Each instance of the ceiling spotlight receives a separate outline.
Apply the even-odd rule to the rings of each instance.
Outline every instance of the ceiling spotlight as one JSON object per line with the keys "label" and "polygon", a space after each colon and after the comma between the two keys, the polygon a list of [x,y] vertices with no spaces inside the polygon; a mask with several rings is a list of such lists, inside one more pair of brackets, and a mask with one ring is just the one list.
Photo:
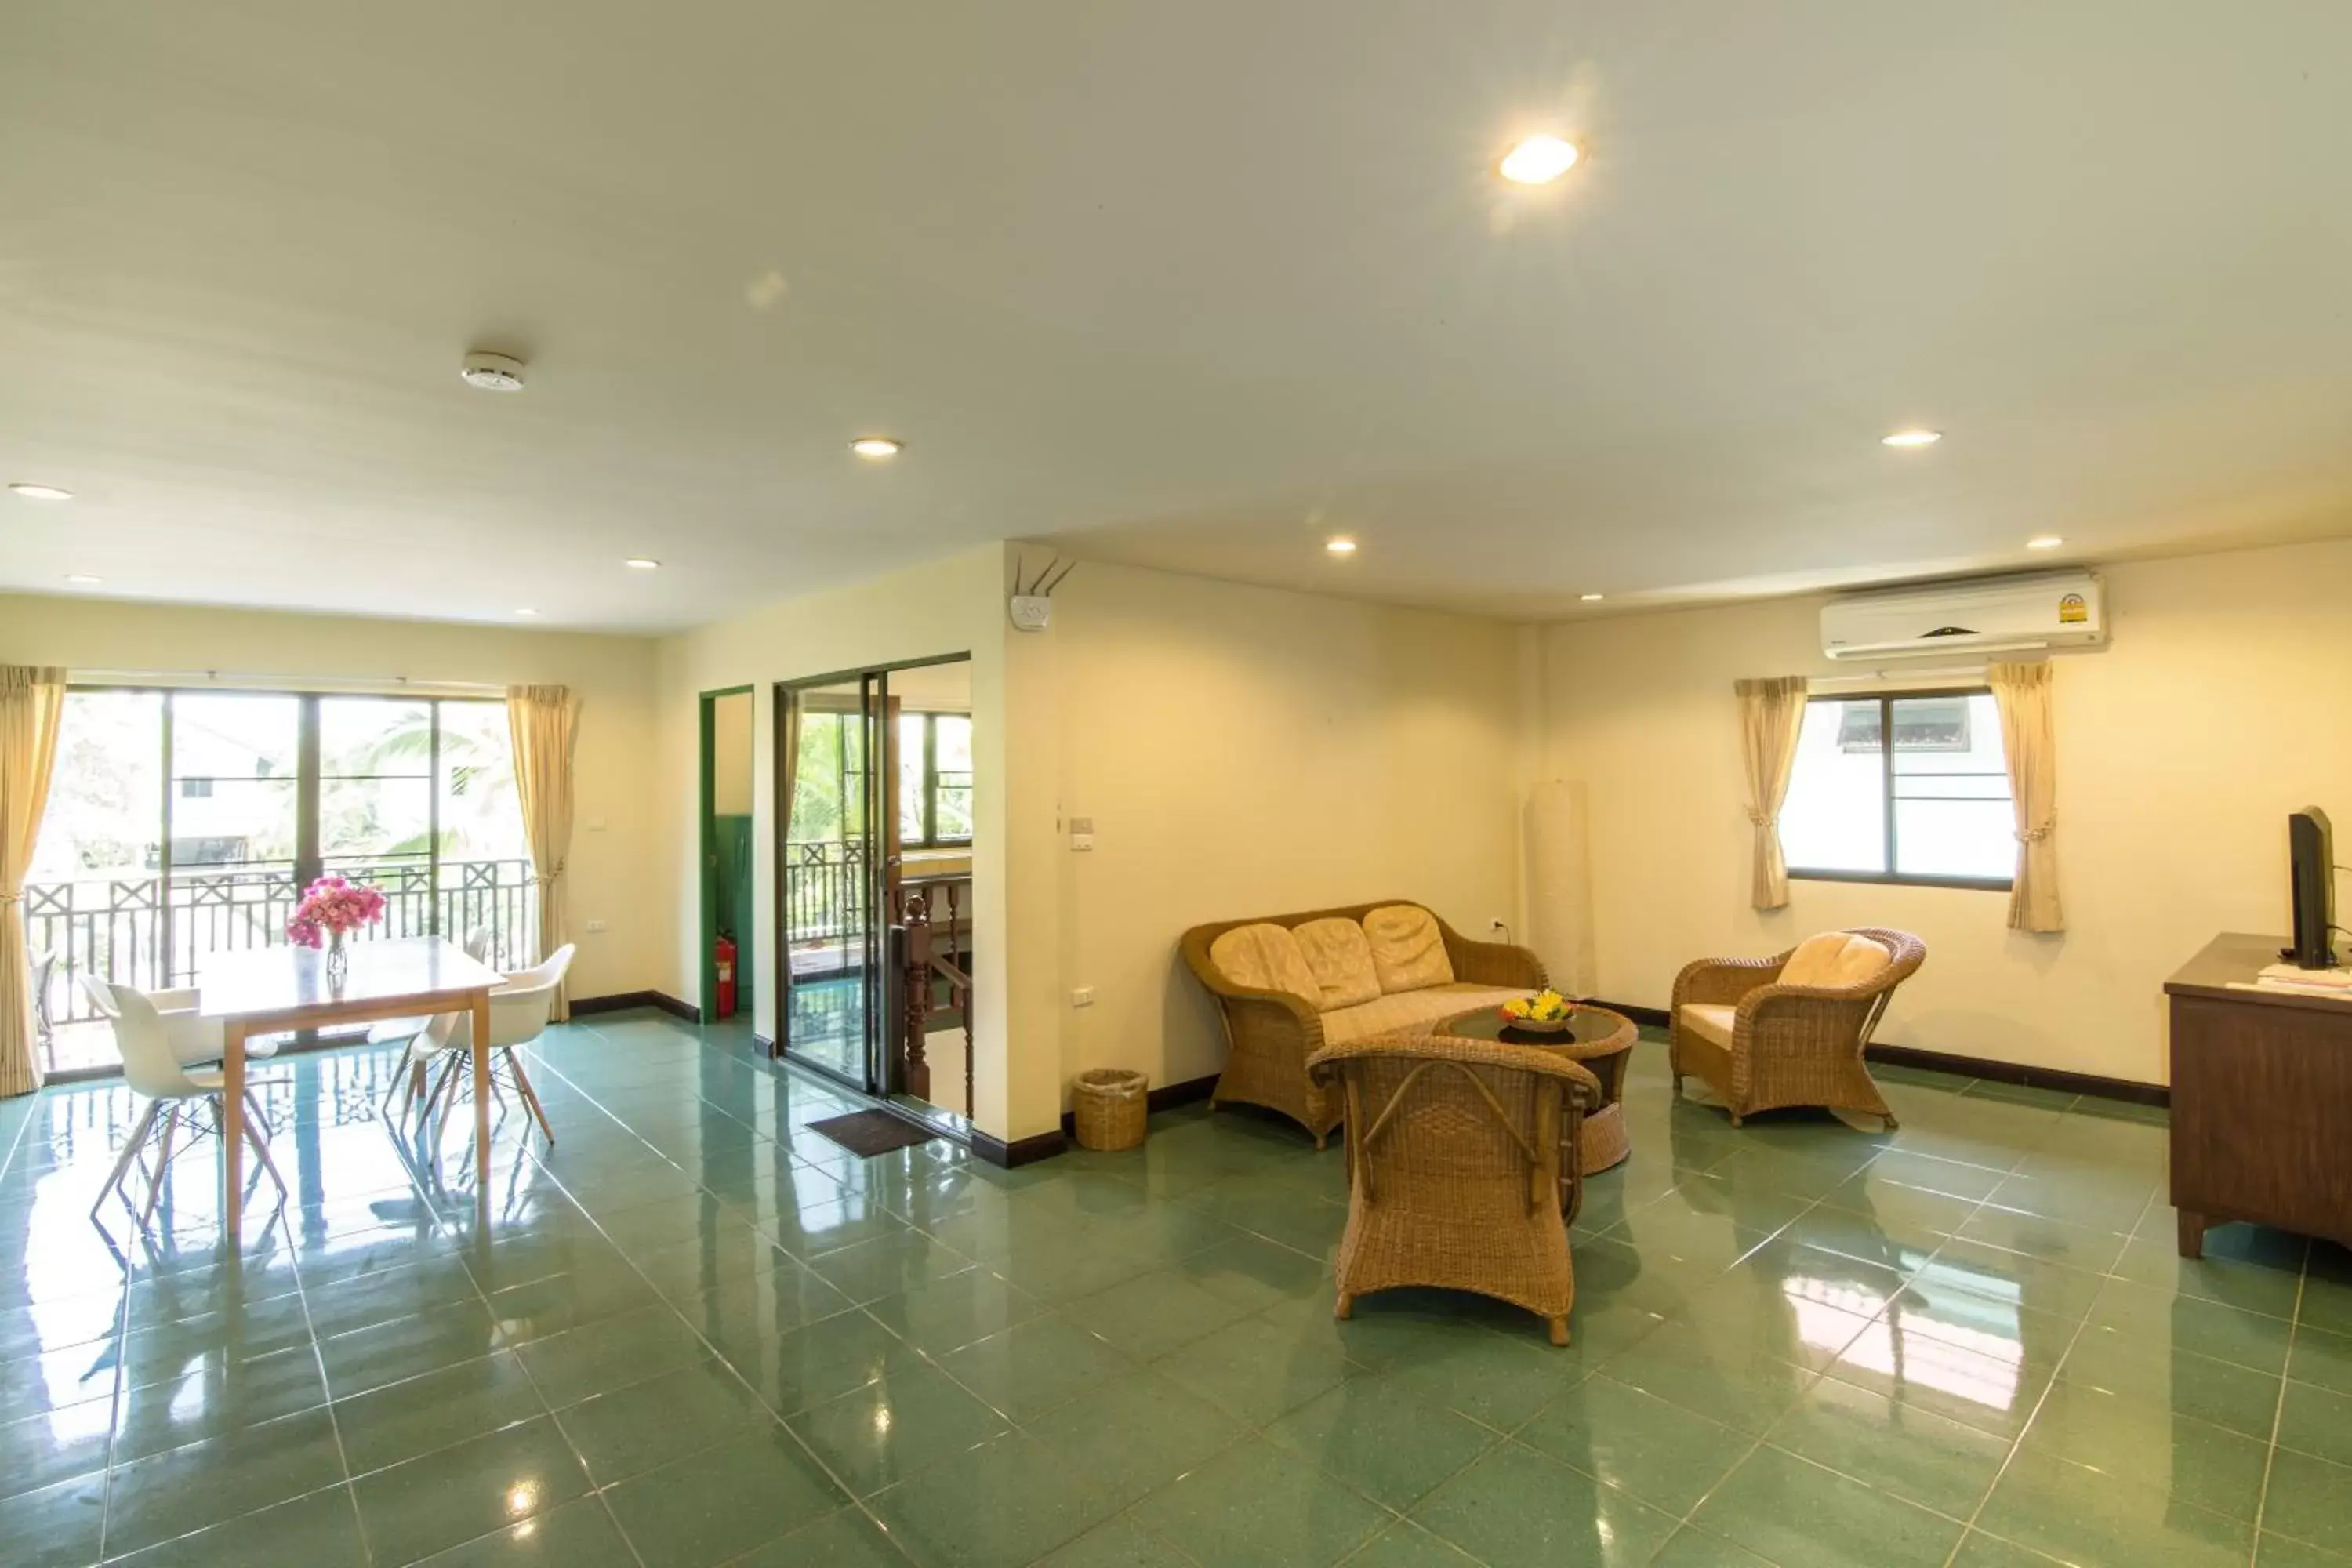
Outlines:
{"label": "ceiling spotlight", "polygon": [[70,584],[84,586],[92,586],[100,584],[102,581],[99,576],[84,574],[68,574],[64,580]]}
{"label": "ceiling spotlight", "polygon": [[482,390],[499,392],[520,392],[524,386],[524,366],[521,362],[507,355],[483,352],[467,353],[461,363],[461,379],[470,385]]}
{"label": "ceiling spotlight", "polygon": [[659,569],[661,563],[658,560],[644,557],[635,557],[625,560],[625,565],[632,570],[648,572]]}
{"label": "ceiling spotlight", "polygon": [[852,440],[849,444],[850,450],[860,457],[876,459],[887,458],[897,455],[903,450],[903,442],[887,437],[869,436]]}
{"label": "ceiling spotlight", "polygon": [[1348,536],[1334,536],[1327,541],[1325,548],[1328,554],[1342,557],[1352,555],[1358,548],[1356,540]]}
{"label": "ceiling spotlight", "polygon": [[1581,594],[1580,596],[1580,602],[1601,602],[1604,597],[1604,594],[1594,592]]}
{"label": "ceiling spotlight", "polygon": [[2057,549],[2063,545],[2065,542],[2063,537],[2053,535],[2041,535],[2029,540],[2026,544],[2026,549],[2037,551],[2046,551]]}
{"label": "ceiling spotlight", "polygon": [[12,482],[7,488],[14,493],[29,500],[47,501],[62,501],[73,499],[74,492],[56,487],[30,482]]}
{"label": "ceiling spotlight", "polygon": [[1574,144],[1551,135],[1538,135],[1523,140],[1501,160],[1498,173],[1512,182],[1526,184],[1545,184],[1558,179],[1577,163],[1580,153]]}
{"label": "ceiling spotlight", "polygon": [[1882,437],[1882,444],[1892,447],[1904,448],[1924,447],[1935,444],[1942,438],[1941,432],[1915,428],[1896,431]]}

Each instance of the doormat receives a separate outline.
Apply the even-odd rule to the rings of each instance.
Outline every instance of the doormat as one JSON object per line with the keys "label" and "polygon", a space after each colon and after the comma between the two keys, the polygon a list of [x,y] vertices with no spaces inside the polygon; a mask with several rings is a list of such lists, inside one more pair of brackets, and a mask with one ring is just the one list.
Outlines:
{"label": "doormat", "polygon": [[885,1154],[931,1141],[934,1134],[887,1111],[866,1110],[808,1123],[809,1128],[858,1155],[867,1157]]}

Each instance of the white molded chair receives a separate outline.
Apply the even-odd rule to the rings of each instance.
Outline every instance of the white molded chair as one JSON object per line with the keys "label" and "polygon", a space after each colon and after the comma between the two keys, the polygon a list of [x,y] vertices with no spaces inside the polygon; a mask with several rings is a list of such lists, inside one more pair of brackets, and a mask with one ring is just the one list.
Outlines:
{"label": "white molded chair", "polygon": [[[557,989],[562,984],[576,950],[569,942],[534,968],[510,974],[490,994],[491,1088],[496,1094],[501,1077],[514,1087],[551,1146],[554,1141],[551,1127],[514,1048],[540,1037],[548,1024]],[[428,1105],[438,1105],[446,1098],[453,1110],[460,1089],[470,1083],[472,1022],[469,1015],[459,1015],[442,1056],[439,1076],[433,1084]],[[412,1062],[419,1047],[412,1047]]]}
{"label": "white molded chair", "polygon": [[[111,1022],[120,1018],[115,998],[120,993],[142,995],[161,1016],[173,1055],[183,1066],[192,1067],[220,1062],[225,1055],[225,1030],[221,1021],[203,1019],[198,1011],[200,992],[191,987],[140,993],[87,974],[79,977],[83,990],[97,1010]],[[270,1058],[278,1052],[278,1042],[272,1038],[247,1039],[245,1050],[247,1060]]]}
{"label": "white molded chair", "polygon": [[62,954],[58,949],[32,949],[28,954],[28,967],[31,979],[34,1024],[37,1043],[46,1053],[54,1044],[54,1025],[50,999],[50,988],[54,973]]}
{"label": "white molded chair", "polygon": [[[110,1021],[128,1086],[149,1101],[91,1210],[94,1217],[110,1192],[121,1192],[126,1204],[132,1203],[122,1184],[135,1161],[147,1177],[149,1188],[143,1206],[132,1205],[142,1226],[152,1217],[166,1177],[177,1134],[188,1135],[181,1152],[207,1132],[218,1137],[226,1128],[220,1102],[226,1088],[220,1070],[189,1068],[180,1061],[169,1038],[165,1018],[147,996],[128,988],[114,988],[110,998],[114,1007]],[[243,1119],[243,1133],[283,1195],[289,1192],[272,1159],[257,1112]],[[152,1172],[146,1171],[143,1153],[152,1144],[158,1157]]]}
{"label": "white molded chair", "polygon": [[[367,1037],[370,1045],[407,1044],[401,1068],[395,1071],[381,1109],[388,1120],[405,1121],[411,1110],[424,1100],[429,1067],[448,1047],[465,1016],[452,1013],[383,1021],[372,1027]],[[486,962],[495,935],[488,925],[471,929],[461,942],[465,952],[478,963]],[[405,1089],[396,1113],[392,1101]]]}

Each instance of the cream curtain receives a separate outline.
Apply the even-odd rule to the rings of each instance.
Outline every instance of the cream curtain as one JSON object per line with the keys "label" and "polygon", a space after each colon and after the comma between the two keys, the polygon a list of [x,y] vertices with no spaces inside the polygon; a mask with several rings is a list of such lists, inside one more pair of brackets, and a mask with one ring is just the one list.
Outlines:
{"label": "cream curtain", "polygon": [[37,1052],[28,949],[23,916],[23,888],[35,849],[50,781],[66,689],[64,669],[0,665],[0,1096],[27,1095],[40,1088],[44,1078]]}
{"label": "cream curtain", "polygon": [[2059,891],[2054,833],[2055,769],[2051,666],[2046,662],[1990,664],[1987,679],[1998,703],[2019,848],[2007,922],[2011,929],[2034,932],[2057,932],[2065,928]]}
{"label": "cream curtain", "polygon": [[1734,686],[1738,700],[1742,752],[1748,793],[1748,811],[1753,828],[1752,904],[1759,910],[1779,910],[1789,903],[1787,870],[1778,833],[1780,815],[1790,781],[1807,698],[1807,682],[1802,676],[1738,680]]}
{"label": "cream curtain", "polygon": [[[519,798],[533,862],[537,887],[541,960],[568,941],[566,861],[572,830],[574,756],[578,704],[563,686],[518,686],[508,689],[508,708]],[[568,985],[558,989],[551,1017],[557,1022],[569,1019]]]}

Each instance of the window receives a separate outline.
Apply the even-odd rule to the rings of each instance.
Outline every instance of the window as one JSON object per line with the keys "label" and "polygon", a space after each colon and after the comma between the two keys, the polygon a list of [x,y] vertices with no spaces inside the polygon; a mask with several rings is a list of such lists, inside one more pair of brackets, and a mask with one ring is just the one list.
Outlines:
{"label": "window", "polygon": [[1781,844],[1791,877],[2000,888],[2010,886],[2015,865],[2014,821],[1995,700],[1988,690],[1813,699],[1807,707],[1780,823]]}
{"label": "window", "polygon": [[908,711],[900,714],[899,752],[900,782],[899,805],[901,842],[908,847],[925,847],[969,845],[972,837],[972,721],[968,714]]}

